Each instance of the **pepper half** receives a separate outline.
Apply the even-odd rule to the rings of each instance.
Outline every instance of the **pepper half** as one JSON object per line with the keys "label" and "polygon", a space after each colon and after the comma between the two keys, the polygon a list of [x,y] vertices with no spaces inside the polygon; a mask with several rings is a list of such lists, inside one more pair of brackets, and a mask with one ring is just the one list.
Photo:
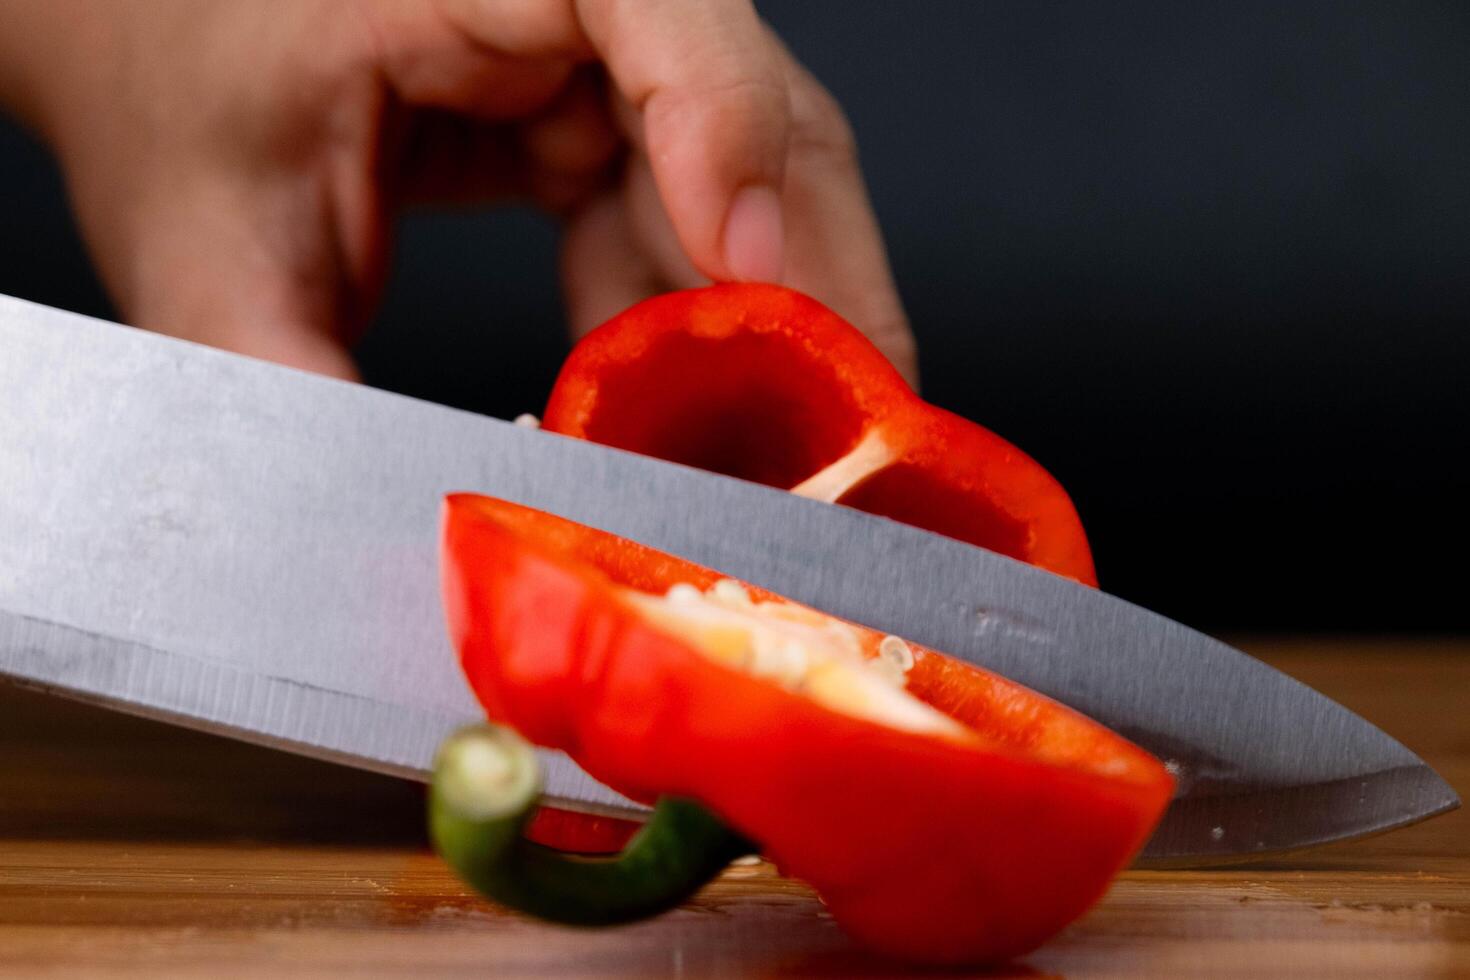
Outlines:
{"label": "pepper half", "polygon": [[922,401],[863,334],[821,303],[784,287],[761,284],[721,284],[659,296],[634,306],[588,334],[573,350],[562,368],[542,420],[542,428],[836,502],[979,545],[1090,585],[1098,584],[1089,546],[1072,502],[1057,480],[1019,449],[977,424]]}
{"label": "pepper half", "polygon": [[[887,517],[986,547],[1095,587],[1097,580],[1086,535],[1070,499],[1057,480],[1022,451],[980,426],[921,400],[877,349],[853,326],[815,300],[783,287],[761,284],[722,284],[659,296],[636,305],[591,332],[575,347],[559,374],[541,424],[544,429],[775,486]],[[586,853],[616,852],[638,828],[629,822],[547,808],[538,812],[527,834],[550,846]]]}
{"label": "pepper half", "polygon": [[[1034,948],[1084,911],[1143,844],[1171,796],[1173,780],[1157,760],[1117,735],[1041,695],[960,661],[826,616],[653,549],[504,501],[458,494],[447,501],[442,557],[449,629],[471,687],[490,715],[537,744],[565,751],[596,778],[637,800],[676,797],[697,802],[789,873],[814,885],[843,929],[880,951],[912,959],[952,963],[1002,959]],[[473,866],[474,849],[455,851]]]}

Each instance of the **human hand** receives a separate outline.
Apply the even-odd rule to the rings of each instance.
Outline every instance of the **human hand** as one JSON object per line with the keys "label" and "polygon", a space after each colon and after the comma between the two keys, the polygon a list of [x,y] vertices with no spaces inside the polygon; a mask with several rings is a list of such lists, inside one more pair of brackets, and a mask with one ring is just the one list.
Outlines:
{"label": "human hand", "polygon": [[48,58],[27,75],[22,107],[59,154],[80,224],[104,279],[127,318],[137,325],[338,376],[355,375],[348,349],[366,326],[382,290],[394,217],[407,204],[529,199],[565,218],[562,276],[570,323],[577,335],[647,295],[717,279],[779,280],[826,302],[869,334],[912,380],[916,371],[913,345],[858,167],[852,137],[839,107],[759,20],[748,0],[446,0],[407,4],[394,0],[53,0],[0,0],[13,27],[7,59]]}

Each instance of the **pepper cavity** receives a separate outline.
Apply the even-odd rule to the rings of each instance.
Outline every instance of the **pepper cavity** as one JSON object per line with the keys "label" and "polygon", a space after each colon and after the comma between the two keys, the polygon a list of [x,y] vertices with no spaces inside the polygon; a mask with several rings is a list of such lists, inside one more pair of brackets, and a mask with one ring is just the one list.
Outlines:
{"label": "pepper cavity", "polygon": [[750,480],[893,519],[996,551],[1096,586],[1091,554],[1077,514],[1060,483],[1019,449],[980,426],[922,401],[862,333],[815,300],[777,285],[725,284],[659,296],[627,310],[584,338],[567,358],[547,406],[543,425],[552,431]]}

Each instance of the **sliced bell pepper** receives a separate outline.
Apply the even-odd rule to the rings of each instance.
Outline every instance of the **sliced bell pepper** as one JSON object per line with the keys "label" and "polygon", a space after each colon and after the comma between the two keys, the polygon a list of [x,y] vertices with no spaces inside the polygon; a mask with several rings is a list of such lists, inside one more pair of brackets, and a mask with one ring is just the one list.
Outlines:
{"label": "sliced bell pepper", "polygon": [[1097,584],[1091,553],[1076,510],[1059,482],[1021,450],[980,426],[921,400],[877,349],[861,333],[819,302],[784,287],[762,284],[722,284],[659,296],[636,305],[591,332],[575,347],[561,370],[541,423],[545,429],[742,478],[847,505],[979,545],[1091,585]]}
{"label": "sliced bell pepper", "polygon": [[[593,776],[635,799],[659,803],[654,818],[621,856],[599,862],[565,856],[519,839],[534,799],[515,756],[494,753],[495,737],[452,741],[435,784],[435,837],[448,858],[487,893],[532,911],[569,921],[619,921],[676,903],[734,854],[751,845],[817,890],[842,928],[879,951],[924,961],[961,962],[1006,958],[1031,950],[1084,911],[1143,844],[1170,797],[1174,780],[1157,760],[1115,734],[1039,694],[953,658],[827,616],[653,549],[514,504],[459,494],[447,500],[442,556],[449,629],[470,685],[493,720],[512,726],[533,743],[565,751]],[[514,784],[522,795],[506,805],[495,788]]]}
{"label": "sliced bell pepper", "polygon": [[[1092,586],[1097,584],[1091,553],[1077,513],[1062,486],[1029,456],[979,425],[922,401],[876,348],[855,328],[818,302],[787,288],[761,284],[723,284],[664,295],[636,305],[590,333],[574,349],[559,374],[541,424],[544,429],[748,479],[899,520],[1006,554]],[[621,849],[638,825],[547,808],[536,818],[529,835],[546,844],[580,852],[606,852]]]}

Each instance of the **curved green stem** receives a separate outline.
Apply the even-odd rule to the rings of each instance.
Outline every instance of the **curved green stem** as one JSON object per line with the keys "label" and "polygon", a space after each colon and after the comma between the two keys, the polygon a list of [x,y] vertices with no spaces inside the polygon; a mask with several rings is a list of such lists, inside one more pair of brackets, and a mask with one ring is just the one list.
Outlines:
{"label": "curved green stem", "polygon": [[610,925],[653,916],[680,904],[737,858],[758,850],[703,807],[689,800],[660,798],[649,821],[617,856],[581,858],[527,841],[521,833],[533,813],[541,792],[539,768],[533,749],[510,730],[479,725],[456,732],[440,749],[435,765],[429,800],[430,829],[437,850],[467,883],[499,903],[551,921],[581,925]]}

